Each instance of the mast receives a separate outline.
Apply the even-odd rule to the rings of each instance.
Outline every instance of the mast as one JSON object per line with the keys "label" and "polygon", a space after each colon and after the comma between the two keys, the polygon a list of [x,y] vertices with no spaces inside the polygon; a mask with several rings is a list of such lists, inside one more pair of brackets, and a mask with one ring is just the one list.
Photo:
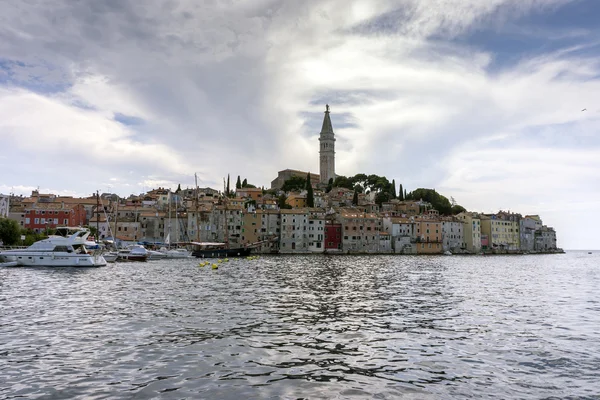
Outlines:
{"label": "mast", "polygon": [[100,205],[99,198],[99,191],[97,190],[96,196],[97,200],[96,209],[96,233],[95,238],[97,244],[99,240],[99,209]]}
{"label": "mast", "polygon": [[168,212],[169,216],[168,223],[168,231],[167,238],[169,239],[168,248],[169,249],[170,249],[171,237],[170,239],[171,227],[171,192],[169,188],[168,199]]}
{"label": "mast", "polygon": [[176,232],[176,236],[175,240],[177,244],[179,242],[179,238],[180,228],[178,222],[178,197],[176,197],[175,200],[175,216]]}
{"label": "mast", "polygon": [[[229,249],[228,225],[227,205],[228,201],[228,193],[225,187],[224,191],[225,195],[224,197],[224,201],[223,205],[224,205],[225,229],[225,235],[224,240],[225,244],[225,248]],[[224,180],[224,185],[225,183],[225,178]]]}
{"label": "mast", "polygon": [[196,229],[196,241],[198,242],[200,241],[199,236],[199,229],[198,218],[198,188],[197,175],[195,172],[195,209]]}
{"label": "mast", "polygon": [[116,208],[115,215],[115,226],[114,230],[113,241],[116,249],[116,245],[117,237],[116,239],[117,229],[118,214],[119,202],[119,198],[117,194]]}

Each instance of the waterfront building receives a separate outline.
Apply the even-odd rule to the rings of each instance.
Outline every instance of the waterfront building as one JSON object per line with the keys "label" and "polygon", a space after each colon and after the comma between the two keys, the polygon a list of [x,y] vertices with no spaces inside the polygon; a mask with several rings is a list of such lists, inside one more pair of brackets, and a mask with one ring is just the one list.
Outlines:
{"label": "waterfront building", "polygon": [[342,249],[342,239],[343,229],[341,224],[331,219],[327,219],[325,227],[325,237],[324,244],[326,252],[340,252]]}
{"label": "waterfront building", "polygon": [[545,252],[550,251],[557,250],[557,246],[556,231],[551,227],[543,226],[535,232],[535,251],[540,252]]}
{"label": "waterfront building", "polygon": [[416,245],[416,224],[413,218],[391,217],[384,217],[382,220],[383,231],[389,234],[391,237],[390,241],[393,252],[399,254],[414,254],[417,252]]}
{"label": "waterfront building", "polygon": [[259,214],[256,212],[242,212],[241,231],[241,240],[240,244],[245,245],[256,243],[260,240],[261,232],[260,233],[262,224],[261,219],[263,214]]}
{"label": "waterfront building", "polygon": [[[519,224],[520,230],[520,250],[526,252],[533,252],[535,249],[535,234],[538,223],[539,222],[529,216],[525,216],[525,217],[521,219]],[[540,226],[541,229],[541,223]]]}
{"label": "waterfront building", "polygon": [[371,213],[366,213],[354,208],[341,208],[337,214],[338,220],[343,227],[343,235],[342,248],[344,252],[363,253],[376,253],[380,251],[379,232],[382,228],[382,223],[381,219],[377,214]]}
{"label": "waterfront building", "polygon": [[308,221],[307,231],[308,235],[308,251],[315,253],[320,253],[324,252],[326,244],[326,233],[325,229],[327,220],[326,220],[324,212],[320,212],[313,208],[311,213],[309,214]]}
{"label": "waterfront building", "polygon": [[417,237],[417,241],[416,245],[418,254],[435,254],[443,252],[442,241],[442,222],[436,218],[436,214],[431,212],[436,210],[430,210],[429,214],[416,219]]}
{"label": "waterfront building", "polygon": [[486,235],[489,242],[488,246],[491,250],[512,252],[520,250],[520,242],[519,233],[520,229],[517,215],[500,212],[501,213],[495,214],[481,215],[481,234]]}
{"label": "waterfront building", "polygon": [[452,217],[447,217],[442,220],[442,241],[443,245],[442,247],[444,251],[449,251],[453,253],[458,253],[463,249],[464,237],[464,229],[462,221],[456,218]]}
{"label": "waterfront building", "polygon": [[475,254],[480,252],[482,248],[481,223],[479,216],[479,214],[471,212],[461,212],[456,217],[463,222],[463,244],[461,247],[466,249],[470,253]]}
{"label": "waterfront building", "polygon": [[295,253],[308,252],[308,236],[307,232],[308,218],[308,213],[306,208],[301,209],[284,209],[280,211],[281,215],[280,251],[282,253]]}
{"label": "waterfront building", "polygon": [[49,228],[55,228],[58,226],[82,226],[86,224],[86,212],[83,205],[79,204],[69,205],[62,203],[55,203],[38,203],[29,207],[24,212],[24,223],[23,227],[27,229],[31,229],[36,232],[41,232]]}

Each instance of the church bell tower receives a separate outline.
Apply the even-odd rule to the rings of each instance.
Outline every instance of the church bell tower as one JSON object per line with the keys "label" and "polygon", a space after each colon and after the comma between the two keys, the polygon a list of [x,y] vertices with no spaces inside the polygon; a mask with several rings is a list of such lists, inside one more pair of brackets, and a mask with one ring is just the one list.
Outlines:
{"label": "church bell tower", "polygon": [[326,186],[331,178],[335,179],[335,139],[330,116],[329,105],[326,105],[326,109],[322,127],[319,138],[320,146],[320,183],[325,186]]}

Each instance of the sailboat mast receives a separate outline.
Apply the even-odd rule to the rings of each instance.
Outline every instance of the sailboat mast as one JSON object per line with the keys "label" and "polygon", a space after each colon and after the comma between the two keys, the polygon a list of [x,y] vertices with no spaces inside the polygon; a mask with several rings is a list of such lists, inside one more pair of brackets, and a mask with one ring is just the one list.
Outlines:
{"label": "sailboat mast", "polygon": [[117,196],[116,204],[115,219],[115,226],[114,231],[113,242],[116,249],[117,237],[116,239],[117,229],[118,214],[119,202],[119,197]]}
{"label": "sailboat mast", "polygon": [[170,249],[170,245],[171,239],[170,241],[171,225],[171,192],[169,189],[168,198],[168,212],[169,216],[168,223],[168,231],[167,238],[169,238],[168,248]]}
{"label": "sailboat mast", "polygon": [[198,242],[200,241],[199,236],[199,230],[200,230],[198,221],[198,195],[199,197],[198,188],[197,174],[195,172],[195,209],[196,229],[196,241]]}
{"label": "sailboat mast", "polygon": [[96,209],[96,232],[95,237],[96,243],[98,243],[99,237],[99,209],[100,205],[99,198],[99,191],[97,190],[96,196],[97,200]]}

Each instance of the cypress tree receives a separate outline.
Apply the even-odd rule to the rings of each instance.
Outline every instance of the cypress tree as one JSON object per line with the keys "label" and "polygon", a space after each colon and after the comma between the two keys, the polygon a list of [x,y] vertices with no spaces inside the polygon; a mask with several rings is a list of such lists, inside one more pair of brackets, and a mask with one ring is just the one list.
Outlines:
{"label": "cypress tree", "polygon": [[400,201],[405,200],[405,196],[403,191],[403,187],[402,184],[400,184],[399,189],[399,199],[402,200]]}
{"label": "cypress tree", "polygon": [[247,187],[248,186],[247,179],[245,178],[242,183],[241,186],[243,188]]}
{"label": "cypress tree", "polygon": [[354,193],[352,203],[355,206],[359,205],[358,204],[358,192],[356,188],[354,191]]}
{"label": "cypress tree", "polygon": [[404,200],[408,199],[407,198],[407,192],[405,188],[404,190]]}
{"label": "cypress tree", "polygon": [[314,195],[312,186],[311,182],[310,171],[307,175],[306,183],[307,197],[307,206],[311,208],[315,207],[314,206]]}
{"label": "cypress tree", "polygon": [[240,178],[240,177],[238,174],[236,185],[236,189],[240,189],[242,188],[242,184]]}
{"label": "cypress tree", "polygon": [[230,177],[229,173],[227,179],[226,192],[226,196],[230,196]]}
{"label": "cypress tree", "polygon": [[392,182],[392,199],[396,199],[397,198],[396,189],[395,179],[393,179]]}
{"label": "cypress tree", "polygon": [[326,189],[326,193],[328,193],[332,190],[333,186],[333,182],[334,182],[333,178],[330,178],[328,182],[327,188]]}

